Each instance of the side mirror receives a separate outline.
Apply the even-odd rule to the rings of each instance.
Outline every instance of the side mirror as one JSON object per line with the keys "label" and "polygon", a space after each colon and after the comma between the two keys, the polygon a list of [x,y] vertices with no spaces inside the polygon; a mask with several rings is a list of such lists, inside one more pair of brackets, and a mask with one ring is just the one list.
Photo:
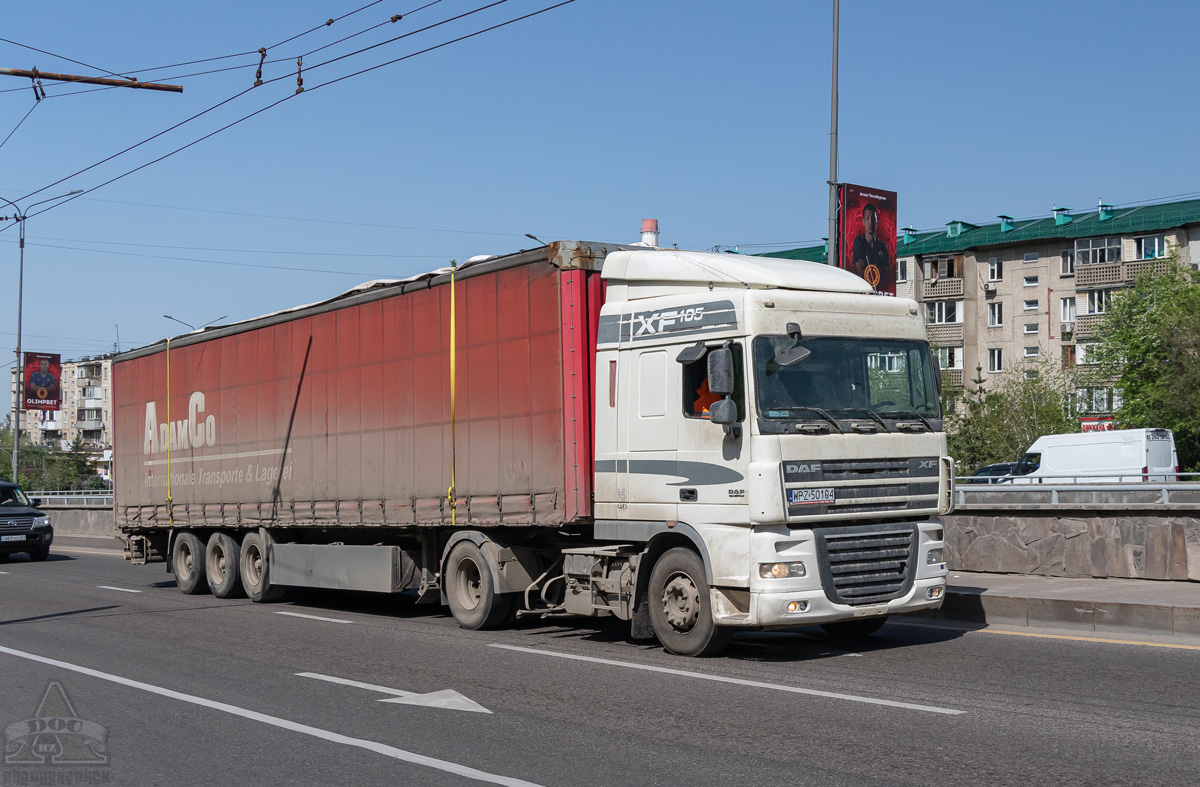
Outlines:
{"label": "side mirror", "polygon": [[711,404],[709,409],[710,419],[712,423],[724,425],[733,424],[737,422],[737,408],[735,402],[731,399],[723,399]]}
{"label": "side mirror", "polygon": [[31,503],[32,503],[32,507],[37,508],[41,506],[42,502],[42,498],[32,498]]}
{"label": "side mirror", "polygon": [[788,367],[801,363],[811,355],[811,351],[799,345],[803,338],[801,329],[798,323],[789,322],[786,326],[786,332],[793,341],[791,347],[778,354],[774,360],[779,366]]}
{"label": "side mirror", "polygon": [[733,395],[735,388],[733,353],[727,347],[709,351],[707,360],[708,366],[708,377],[709,391],[719,396]]}

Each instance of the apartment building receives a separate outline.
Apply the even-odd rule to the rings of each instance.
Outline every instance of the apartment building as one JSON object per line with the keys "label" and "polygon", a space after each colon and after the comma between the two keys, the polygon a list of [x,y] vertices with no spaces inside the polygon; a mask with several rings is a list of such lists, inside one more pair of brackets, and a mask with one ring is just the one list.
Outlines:
{"label": "apartment building", "polygon": [[[948,222],[944,231],[924,232],[906,230],[897,243],[897,294],[923,303],[931,341],[939,357],[946,387],[961,389],[975,378],[977,366],[984,381],[1003,375],[1035,373],[1027,362],[1044,358],[1065,366],[1087,365],[1097,328],[1112,296],[1144,272],[1160,274],[1167,270],[1166,258],[1174,252],[1184,264],[1200,265],[1200,200],[1118,208],[1101,204],[1096,211],[1078,212],[1058,207],[1049,216],[1020,220],[1002,214],[995,223],[980,226],[959,220]],[[1090,417],[1103,417],[1119,405],[1110,386],[1101,385],[1079,390],[1081,408]],[[770,254],[777,257],[825,261],[824,246]]]}
{"label": "apartment building", "polygon": [[[69,445],[79,436],[89,448],[103,448],[111,445],[111,356],[85,357],[77,361],[67,361],[62,364],[61,393],[61,409],[56,411],[21,411],[21,431],[31,443],[56,448]],[[10,375],[10,412],[16,412],[17,371],[13,369]]]}

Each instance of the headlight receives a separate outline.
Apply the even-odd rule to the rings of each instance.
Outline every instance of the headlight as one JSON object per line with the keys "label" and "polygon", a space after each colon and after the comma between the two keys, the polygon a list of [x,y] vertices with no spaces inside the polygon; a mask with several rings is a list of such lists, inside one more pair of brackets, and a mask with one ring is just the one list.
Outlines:
{"label": "headlight", "polygon": [[789,563],[761,563],[759,569],[760,578],[789,578],[802,577],[806,576],[806,570],[804,564],[800,562],[793,562]]}
{"label": "headlight", "polygon": [[944,548],[936,548],[929,551],[927,557],[927,565],[933,565],[943,563]]}
{"label": "headlight", "polygon": [[49,516],[44,516],[42,517],[35,517],[33,520],[33,525],[36,527],[48,526],[50,523]]}

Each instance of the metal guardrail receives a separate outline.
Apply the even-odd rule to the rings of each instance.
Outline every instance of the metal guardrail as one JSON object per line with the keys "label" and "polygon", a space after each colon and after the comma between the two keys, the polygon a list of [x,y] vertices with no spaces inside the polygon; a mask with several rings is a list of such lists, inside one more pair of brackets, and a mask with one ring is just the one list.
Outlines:
{"label": "metal guardrail", "polygon": [[82,507],[111,508],[113,504],[113,492],[106,490],[65,490],[61,491],[26,491],[28,497],[41,499],[41,507]]}
{"label": "metal guardrail", "polygon": [[1077,475],[1015,476],[979,476],[957,477],[955,487],[955,505],[1108,505],[1115,507],[1126,505],[1193,505],[1200,509],[1200,473],[1172,473],[1147,477],[1140,474],[1124,476],[1081,476]]}

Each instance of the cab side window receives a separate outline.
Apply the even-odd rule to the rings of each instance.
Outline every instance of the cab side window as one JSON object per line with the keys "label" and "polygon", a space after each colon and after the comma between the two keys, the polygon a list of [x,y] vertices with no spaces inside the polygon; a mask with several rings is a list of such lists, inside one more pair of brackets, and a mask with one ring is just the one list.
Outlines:
{"label": "cab side window", "polygon": [[[708,385],[708,351],[719,349],[722,344],[703,347],[704,352],[697,359],[681,364],[683,380],[682,389],[682,410],[685,417],[705,419],[709,418],[709,409],[713,403],[723,398],[711,392]],[[735,390],[732,397],[737,407],[739,421],[745,419],[745,381],[742,346],[735,342],[730,347],[733,353],[735,376]]]}

